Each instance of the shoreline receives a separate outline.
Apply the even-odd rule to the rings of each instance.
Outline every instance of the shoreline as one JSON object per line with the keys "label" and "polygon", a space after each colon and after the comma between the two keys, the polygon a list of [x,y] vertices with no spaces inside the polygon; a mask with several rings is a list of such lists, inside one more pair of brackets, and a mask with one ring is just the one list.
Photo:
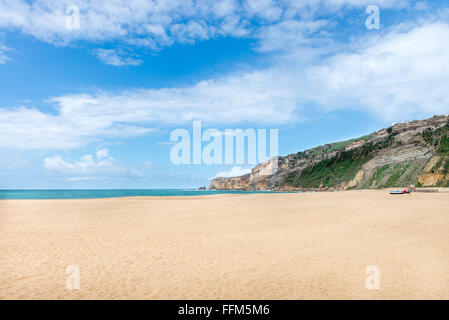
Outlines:
{"label": "shoreline", "polygon": [[[124,189],[74,189],[70,190],[24,190],[18,193],[22,195],[25,193],[35,193],[46,194],[40,197],[35,196],[27,198],[23,196],[16,196],[5,197],[4,193],[13,193],[18,191],[16,190],[0,190],[0,200],[62,200],[93,199],[110,199],[119,198],[142,197],[159,197],[163,198],[184,197],[198,197],[220,195],[233,195],[256,194],[277,194],[300,193],[306,193],[298,191],[293,192],[287,191],[272,191],[256,190],[252,191],[242,190],[214,190],[208,191],[173,189],[127,189],[133,191],[143,191],[150,194],[139,194],[140,192],[127,192],[128,194],[121,195],[119,194],[111,196],[111,192],[120,192]],[[66,192],[78,194],[78,196],[73,197],[52,195],[51,194],[65,193]],[[97,193],[101,193],[103,190],[108,195],[94,197],[90,195]],[[79,193],[84,193],[84,195],[79,195]],[[162,193],[168,193],[169,194],[159,194]],[[156,194],[151,194],[152,191]],[[3,191],[3,196],[1,193]]]}
{"label": "shoreline", "polygon": [[[0,198],[0,202],[3,201],[28,200],[90,200],[113,199],[130,199],[137,198],[135,199],[144,198],[167,198],[171,199],[176,198],[199,198],[224,195],[225,196],[252,195],[257,195],[261,194],[266,195],[291,194],[322,194],[333,193],[356,192],[387,192],[394,189],[403,189],[403,187],[390,187],[392,188],[372,189],[363,189],[341,190],[327,190],[295,191],[291,191],[247,190],[212,190],[217,193],[194,195],[147,195],[125,196],[101,197],[93,198],[89,197],[81,198]],[[422,193],[420,194],[441,193],[449,193],[449,188],[441,187],[421,187],[416,189],[415,194]],[[105,190],[103,189],[68,189],[62,191],[80,190],[84,191],[95,190]],[[56,189],[54,190],[38,190],[41,191],[61,191]],[[15,190],[0,190],[1,191],[17,191]],[[28,189],[25,191],[36,191],[32,189]],[[107,189],[110,190],[123,190],[121,189]],[[181,190],[179,189],[168,189],[171,190]],[[150,190],[159,190],[157,189],[147,189]],[[192,190],[191,192],[197,192]]]}

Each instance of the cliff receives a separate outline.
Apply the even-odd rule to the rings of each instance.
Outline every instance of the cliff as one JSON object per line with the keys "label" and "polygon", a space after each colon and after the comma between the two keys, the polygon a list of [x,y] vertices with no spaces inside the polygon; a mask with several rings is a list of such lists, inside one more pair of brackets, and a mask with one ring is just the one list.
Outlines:
{"label": "cliff", "polygon": [[274,190],[278,191],[297,190],[328,190],[361,189],[396,187],[408,185],[444,187],[449,185],[449,116],[435,116],[429,119],[400,123],[357,139],[329,144],[287,156],[273,158],[266,162],[258,165],[247,175],[231,178],[216,178],[212,180],[209,188],[219,190]]}

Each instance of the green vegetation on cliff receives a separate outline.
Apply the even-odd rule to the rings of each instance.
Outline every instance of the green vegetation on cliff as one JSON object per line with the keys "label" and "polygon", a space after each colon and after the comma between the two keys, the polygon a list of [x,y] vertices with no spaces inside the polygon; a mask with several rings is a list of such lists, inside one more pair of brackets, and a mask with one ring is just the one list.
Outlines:
{"label": "green vegetation on cliff", "polygon": [[390,146],[393,140],[391,134],[385,139],[378,143],[374,144],[370,142],[359,148],[347,151],[341,151],[335,156],[304,168],[300,174],[292,173],[287,176],[285,183],[296,188],[332,188],[348,182],[352,180],[365,163],[372,159],[372,155],[374,151]]}
{"label": "green vegetation on cliff", "polygon": [[[395,165],[391,174],[384,186],[387,187],[396,187],[401,185],[400,180],[407,170],[409,168],[410,164],[398,164],[396,165]],[[405,182],[404,180],[404,184],[409,184]]]}
{"label": "green vegetation on cliff", "polygon": [[366,135],[359,138],[353,139],[337,142],[331,143],[323,146],[319,146],[311,149],[306,152],[299,152],[298,154],[300,158],[309,157],[314,157],[322,155],[322,154],[331,152],[336,151],[341,151],[343,150],[349,145],[356,141],[368,140],[367,139],[372,135]]}
{"label": "green vegetation on cliff", "polygon": [[298,178],[293,177],[288,177],[286,182],[296,187],[303,188],[307,188],[334,187],[344,182],[352,180],[356,174],[367,160],[359,157],[354,157],[350,156],[345,153],[342,156],[324,160],[312,166],[310,166],[304,169]]}
{"label": "green vegetation on cliff", "polygon": [[372,175],[370,179],[365,183],[364,188],[368,188],[373,186],[380,187],[382,186],[381,182],[384,178],[386,174],[386,173],[390,167],[390,165],[388,164],[384,165],[384,166],[377,168],[376,172]]}
{"label": "green vegetation on cliff", "polygon": [[439,147],[437,151],[438,153],[443,154],[449,154],[449,140],[448,136],[444,135],[441,138]]}
{"label": "green vegetation on cliff", "polygon": [[417,177],[422,168],[425,164],[413,163],[409,161],[404,162],[392,165],[393,164],[387,164],[377,168],[375,172],[371,176],[368,180],[366,180],[362,187],[367,189],[370,188],[380,188],[395,187],[412,184],[417,184]]}
{"label": "green vegetation on cliff", "polygon": [[442,127],[435,130],[427,129],[421,134],[425,142],[430,146],[434,146],[439,154],[449,155],[449,122],[446,125]]}

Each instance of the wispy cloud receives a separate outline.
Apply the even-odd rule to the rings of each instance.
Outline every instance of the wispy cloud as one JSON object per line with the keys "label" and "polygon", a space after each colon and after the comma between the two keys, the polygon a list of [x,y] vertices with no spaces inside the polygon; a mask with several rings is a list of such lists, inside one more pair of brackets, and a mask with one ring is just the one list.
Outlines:
{"label": "wispy cloud", "polygon": [[[150,133],[156,129],[146,126],[133,124],[139,121],[135,118],[129,117],[128,121],[120,122],[120,115],[111,110],[111,114],[103,114],[100,119],[95,119],[96,112],[91,115],[92,108],[87,107],[94,105],[89,103],[78,109],[76,105],[64,106],[60,107],[56,115],[44,112],[37,109],[21,107],[13,109],[0,108],[0,147],[6,147],[18,149],[43,149],[47,150],[56,149],[69,149],[81,147],[89,143],[103,141],[108,138],[112,138],[117,141]],[[76,113],[77,108],[81,113]]]}
{"label": "wispy cloud", "polygon": [[[83,0],[74,2],[70,0],[55,1],[37,0],[33,1],[17,0],[0,0],[0,29],[16,30],[44,41],[58,45],[65,45],[78,41],[89,41],[93,42],[114,41],[147,47],[153,50],[180,42],[190,42],[224,36],[253,36],[259,32],[259,26],[263,27],[292,19],[312,19],[324,13],[332,13],[347,7],[361,7],[371,4],[372,0],[310,0],[294,1],[248,0],[242,1],[226,0],[209,2],[169,0],[149,1],[131,1]],[[75,3],[80,11],[80,29],[66,29],[66,7]],[[377,0],[376,4],[383,8],[402,7],[408,4],[411,0]]]}
{"label": "wispy cloud", "polygon": [[71,182],[88,181],[95,180],[95,177],[69,177],[71,178],[67,178],[66,181]]}
{"label": "wispy cloud", "polygon": [[306,73],[307,93],[307,99],[316,103],[325,111],[340,109],[350,109],[354,108],[368,112],[384,119],[391,119],[425,116],[449,112],[449,97],[447,93],[449,89],[449,24],[440,22],[412,26],[404,31],[402,27],[394,28],[387,35],[371,39],[362,39],[360,48],[352,53],[343,53],[336,55],[319,65],[308,69]]}
{"label": "wispy cloud", "polygon": [[214,178],[222,177],[225,178],[235,177],[247,174],[251,172],[251,169],[245,169],[239,166],[234,166],[236,167],[232,167],[231,170],[227,171],[218,172]]}
{"label": "wispy cloud", "polygon": [[96,54],[99,59],[106,64],[116,66],[129,66],[127,65],[135,66],[139,65],[144,61],[128,56],[126,56],[126,53],[122,50],[116,49],[118,50],[110,49],[97,49]]}
{"label": "wispy cloud", "polygon": [[2,64],[6,63],[6,62],[11,59],[6,55],[6,52],[11,50],[11,48],[10,48],[5,45],[0,41],[0,64]]}
{"label": "wispy cloud", "polygon": [[50,99],[56,106],[56,115],[29,108],[0,109],[0,147],[47,149],[73,148],[106,138],[127,138],[139,136],[153,131],[153,127],[161,125],[179,125],[197,119],[213,123],[241,123],[245,122],[282,123],[294,121],[295,117],[294,112],[296,101],[291,88],[291,79],[268,71],[239,74],[203,81],[188,87],[139,90],[132,90],[119,93],[104,92],[61,96]]}
{"label": "wispy cloud", "polygon": [[[265,52],[272,51],[279,51],[286,52],[293,49],[297,49],[300,47],[310,46],[318,35],[314,34],[318,31],[324,28],[328,23],[328,21],[324,20],[302,21],[294,20],[286,20],[278,23],[263,27],[257,35],[260,44],[257,46],[257,50]],[[327,40],[320,36],[320,42],[319,46],[323,47],[323,41]]]}
{"label": "wispy cloud", "polygon": [[[57,46],[64,46],[82,42],[101,47],[93,51],[102,63],[118,67],[139,65],[144,62],[133,54],[137,50],[154,52],[177,43],[189,43],[222,37],[245,37],[258,39],[259,43],[255,48],[261,51],[270,51],[285,48],[295,43],[303,43],[310,40],[306,38],[326,25],[326,20],[318,17],[348,8],[361,7],[371,4],[372,0],[307,0],[297,1],[283,0],[279,1],[265,0],[224,0],[211,2],[168,0],[144,1],[133,1],[83,0],[74,2],[70,0],[53,1],[39,0],[30,1],[22,0],[0,0],[0,31],[4,30],[9,31],[13,30]],[[74,4],[79,10],[79,28],[67,28],[66,21],[71,13],[65,10]],[[400,8],[408,5],[412,0],[379,0],[375,3],[385,8]],[[0,64],[8,60],[0,44]],[[104,45],[109,45],[107,50]]]}
{"label": "wispy cloud", "polygon": [[449,24],[441,22],[426,22],[406,30],[395,28],[373,39],[359,39],[350,45],[351,49],[306,66],[293,55],[268,69],[238,73],[198,82],[192,86],[155,89],[139,89],[120,92],[100,92],[59,96],[49,100],[56,106],[56,113],[51,114],[31,108],[0,109],[0,147],[9,147],[29,149],[73,148],[106,138],[124,139],[143,135],[153,131],[152,127],[180,125],[198,119],[209,123],[228,124],[250,123],[273,124],[295,123],[310,112],[326,112],[334,110],[354,109],[361,110],[387,120],[402,118],[428,116],[449,111]]}
{"label": "wispy cloud", "polygon": [[[92,15],[83,15],[82,25],[89,29],[74,32],[62,31],[49,22],[65,18],[62,9],[67,3],[63,2],[51,8],[42,1],[36,1],[34,7],[23,1],[12,2],[0,0],[0,28],[18,28],[22,32],[52,43],[68,43],[77,39],[105,41],[116,37],[137,43],[150,42],[157,47],[171,44],[175,41],[193,41],[221,34],[242,35],[249,32],[259,40],[257,49],[264,52],[277,52],[272,66],[264,69],[238,72],[200,81],[191,85],[157,89],[132,89],[120,92],[112,91],[99,91],[57,96],[49,99],[55,109],[51,114],[28,106],[12,109],[0,108],[0,147],[24,149],[63,149],[76,148],[93,142],[99,143],[107,139],[125,139],[149,134],[154,127],[180,125],[196,119],[221,124],[259,123],[264,124],[285,124],[300,121],[307,113],[351,109],[357,109],[388,120],[411,117],[420,117],[449,111],[448,85],[449,81],[449,25],[446,20],[431,19],[414,22],[384,30],[376,36],[355,39],[333,51],[328,48],[327,38],[317,34],[328,25],[328,21],[313,19],[319,11],[333,12],[345,6],[362,6],[372,2],[346,0],[289,2],[283,3],[268,1],[247,2],[223,1],[204,6],[182,2],[165,1],[157,6],[153,3],[85,1],[79,4],[82,13],[92,8]],[[125,50],[99,49],[96,53],[107,63],[118,66],[138,64],[137,60]],[[382,7],[405,6],[408,1],[377,1]],[[251,24],[248,19],[258,19],[257,27]],[[98,10],[101,3],[106,9]],[[298,17],[308,18],[299,21]]]}

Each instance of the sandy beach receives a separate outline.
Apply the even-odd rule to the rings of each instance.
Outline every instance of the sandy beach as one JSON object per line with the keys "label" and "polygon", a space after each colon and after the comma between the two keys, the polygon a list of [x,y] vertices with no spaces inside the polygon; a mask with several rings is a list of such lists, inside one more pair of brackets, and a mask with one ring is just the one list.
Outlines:
{"label": "sandy beach", "polygon": [[[152,197],[76,200],[0,200],[0,299],[449,299],[449,194],[440,193],[393,196],[384,191],[351,191],[347,192],[300,194],[261,194],[219,195],[196,197]],[[79,290],[69,290],[66,286],[68,265],[79,268]],[[367,267],[373,265],[379,269],[379,289],[366,288]]]}

